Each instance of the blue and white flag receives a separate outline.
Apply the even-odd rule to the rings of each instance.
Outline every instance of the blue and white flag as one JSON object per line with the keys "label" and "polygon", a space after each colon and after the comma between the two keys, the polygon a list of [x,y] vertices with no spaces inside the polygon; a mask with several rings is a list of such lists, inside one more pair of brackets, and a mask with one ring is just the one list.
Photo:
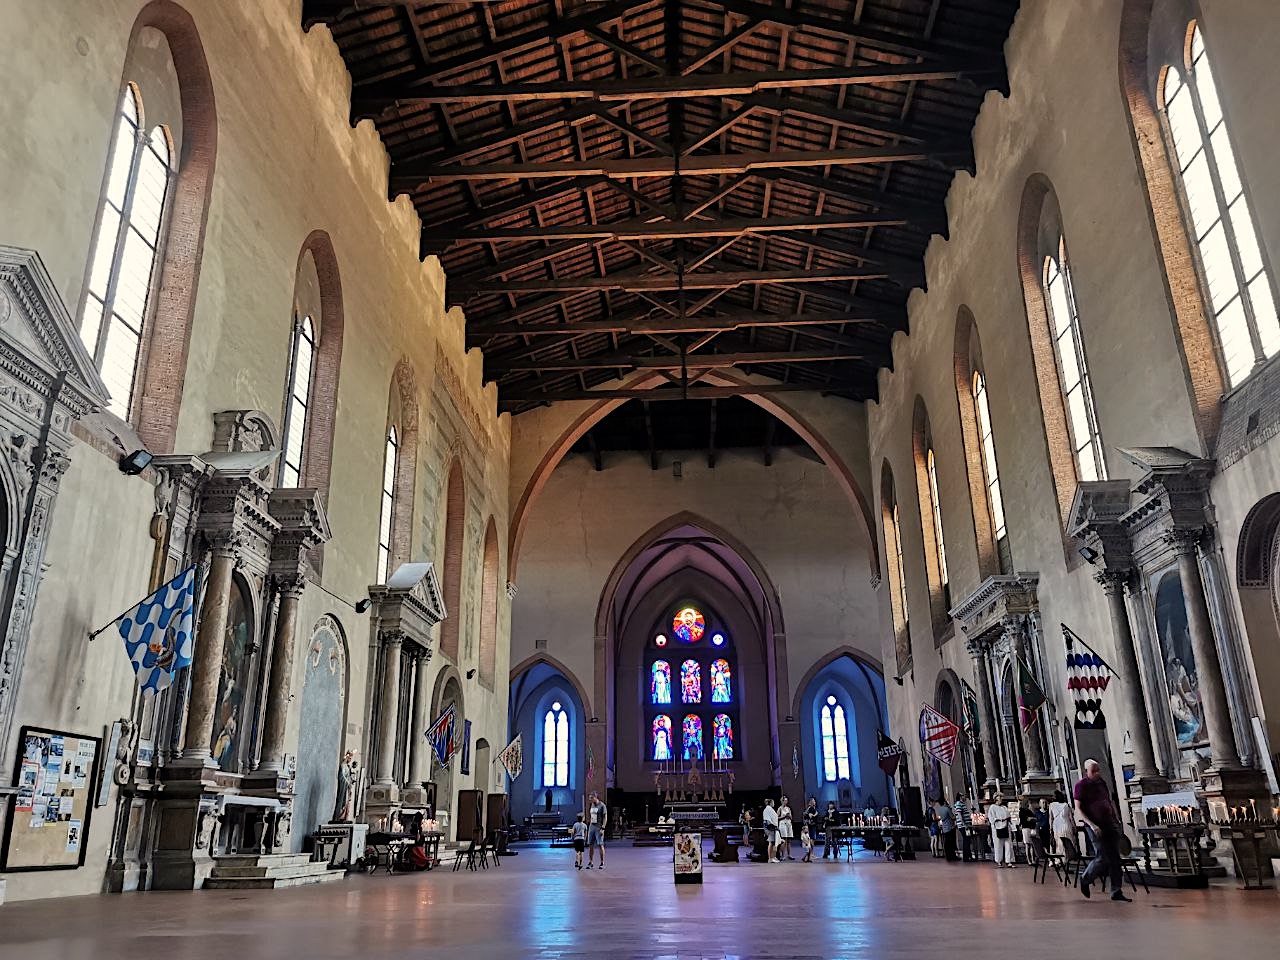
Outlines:
{"label": "blue and white flag", "polygon": [[451,703],[433,723],[425,735],[436,757],[438,763],[442,766],[447,765],[454,754],[456,747],[456,705]]}
{"label": "blue and white flag", "polygon": [[195,608],[195,588],[196,568],[193,564],[120,617],[116,623],[135,671],[137,681],[143,689],[158,693],[170,685],[177,670],[190,665],[192,661]]}

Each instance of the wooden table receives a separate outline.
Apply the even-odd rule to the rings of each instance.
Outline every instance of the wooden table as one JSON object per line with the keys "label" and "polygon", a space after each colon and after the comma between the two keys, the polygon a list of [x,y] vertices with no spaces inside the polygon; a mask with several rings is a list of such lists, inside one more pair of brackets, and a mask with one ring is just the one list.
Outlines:
{"label": "wooden table", "polygon": [[1145,867],[1147,873],[1154,876],[1151,858],[1151,847],[1154,843],[1164,850],[1169,873],[1179,881],[1178,886],[1207,886],[1208,878],[1202,869],[1199,854],[1199,842],[1205,832],[1206,826],[1200,823],[1138,827],[1143,843]]}
{"label": "wooden table", "polygon": [[831,836],[837,860],[842,846],[847,849],[847,857],[851,861],[853,852],[852,841],[856,836],[865,839],[891,836],[902,859],[915,859],[915,852],[908,840],[919,834],[921,828],[900,824],[873,826],[833,826],[828,828],[827,833]]}

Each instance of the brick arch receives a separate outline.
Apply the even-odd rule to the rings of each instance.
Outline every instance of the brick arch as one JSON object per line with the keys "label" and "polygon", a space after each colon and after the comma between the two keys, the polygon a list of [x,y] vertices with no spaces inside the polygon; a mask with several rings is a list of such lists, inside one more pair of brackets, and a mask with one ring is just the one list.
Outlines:
{"label": "brick arch", "polygon": [[957,313],[953,353],[955,385],[971,507],[971,513],[977,549],[980,578],[1000,573],[999,556],[984,466],[976,401],[973,395],[972,376],[975,369],[982,370],[979,334],[974,316],[967,306],[961,305]]}
{"label": "brick arch", "polygon": [[[784,422],[818,453],[849,500],[867,540],[872,581],[878,583],[881,573],[871,509],[851,470],[829,441],[798,413],[769,394],[745,395],[745,397]],[[551,443],[526,483],[512,516],[509,532],[508,579],[515,583],[522,538],[532,506],[555,468],[578,440],[601,420],[626,401],[620,399],[600,400],[587,408]],[[623,383],[626,388],[653,388],[666,382],[659,373],[642,373]],[[708,385],[749,386],[749,382],[722,371],[714,371],[703,379]]]}
{"label": "brick arch", "polygon": [[460,608],[465,528],[465,479],[461,458],[455,457],[450,464],[446,490],[446,507],[443,576],[443,591],[447,618],[442,622],[441,637],[441,652],[457,664],[459,657],[459,647],[461,612]]}
{"label": "brick arch", "polygon": [[326,231],[317,229],[307,236],[299,253],[298,271],[307,253],[311,253],[319,284],[320,303],[319,336],[315,355],[306,431],[302,486],[316,488],[327,502],[330,480],[338,385],[344,334],[344,313],[341,282],[337,259],[332,242]]}
{"label": "brick arch", "polygon": [[173,452],[184,383],[218,142],[218,126],[212,79],[202,43],[190,13],[171,0],[153,0],[142,9],[133,25],[128,50],[135,49],[140,32],[148,27],[160,31],[168,41],[178,81],[182,116],[182,143],[177,174],[172,185],[172,202],[164,244],[155,308],[152,314],[138,390],[137,433],[147,448],[156,453]]}
{"label": "brick arch", "polygon": [[[1125,0],[1121,15],[1118,60],[1120,90],[1127,110],[1153,234],[1159,256],[1171,321],[1174,326],[1199,437],[1206,456],[1214,449],[1221,420],[1221,397],[1227,385],[1218,361],[1213,326],[1198,277],[1195,254],[1182,211],[1181,196],[1159,99],[1167,64],[1151,58],[1154,0]],[[1185,23],[1167,25],[1172,30],[1185,28]],[[1183,10],[1189,20],[1193,11]]]}
{"label": "brick arch", "polygon": [[1031,349],[1049,463],[1064,536],[1077,481],[1077,471],[1072,451],[1066,410],[1060,385],[1044,281],[1045,258],[1051,251],[1046,250],[1041,237],[1041,220],[1048,204],[1052,204],[1057,218],[1057,198],[1051,183],[1043,174],[1032,174],[1024,186],[1017,227],[1017,262],[1024,295]]}
{"label": "brick arch", "polygon": [[401,564],[409,561],[412,555],[412,537],[416,492],[416,478],[419,437],[419,417],[418,388],[415,369],[407,358],[402,358],[393,371],[388,408],[388,427],[396,425],[399,444],[393,496],[389,572],[393,572]]}
{"label": "brick arch", "polygon": [[917,395],[914,402],[912,434],[913,458],[927,581],[929,590],[931,617],[935,635],[944,628],[948,621],[948,605],[945,593],[941,561],[945,545],[939,543],[934,529],[933,503],[929,485],[927,462],[927,454],[933,443],[929,418],[923,398]]}
{"label": "brick arch", "polygon": [[486,529],[483,550],[479,648],[479,676],[481,684],[490,690],[494,690],[496,669],[498,630],[498,597],[500,560],[497,528],[495,518],[490,516]]}

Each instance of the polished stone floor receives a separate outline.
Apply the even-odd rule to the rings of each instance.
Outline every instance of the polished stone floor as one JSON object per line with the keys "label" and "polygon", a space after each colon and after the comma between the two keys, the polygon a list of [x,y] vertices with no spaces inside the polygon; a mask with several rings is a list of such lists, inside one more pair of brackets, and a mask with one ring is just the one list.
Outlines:
{"label": "polished stone floor", "polygon": [[150,893],[8,904],[0,908],[0,958],[7,960],[114,960],[175,957],[184,960],[226,960],[358,958],[362,960],[481,960],[516,957],[558,960],[605,957],[615,960],[758,958],[764,960],[927,957],[954,960],[1007,956],[1032,960],[1126,958],[1248,960],[1280,956],[1280,891],[1244,892],[1229,886],[1204,891],[1140,890],[1133,905],[1091,900],[1052,882],[1033,886],[1029,870],[922,860],[894,865],[866,856],[853,864],[707,865],[703,886],[673,886],[669,850],[614,846],[605,871],[575,872],[570,850],[529,849],[482,873],[434,871],[402,876],[354,876],[333,885],[269,892]]}

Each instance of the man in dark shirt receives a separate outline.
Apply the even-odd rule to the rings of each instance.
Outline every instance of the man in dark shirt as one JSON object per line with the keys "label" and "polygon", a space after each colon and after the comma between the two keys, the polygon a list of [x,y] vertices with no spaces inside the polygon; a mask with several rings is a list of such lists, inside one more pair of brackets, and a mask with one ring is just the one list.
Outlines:
{"label": "man in dark shirt", "polygon": [[1091,758],[1084,764],[1084,776],[1074,787],[1075,812],[1093,829],[1097,855],[1080,877],[1079,884],[1081,892],[1087,899],[1090,895],[1090,885],[1106,871],[1113,901],[1129,901],[1123,890],[1123,883],[1120,848],[1122,828],[1110,795],[1109,787],[1102,778],[1100,765]]}

